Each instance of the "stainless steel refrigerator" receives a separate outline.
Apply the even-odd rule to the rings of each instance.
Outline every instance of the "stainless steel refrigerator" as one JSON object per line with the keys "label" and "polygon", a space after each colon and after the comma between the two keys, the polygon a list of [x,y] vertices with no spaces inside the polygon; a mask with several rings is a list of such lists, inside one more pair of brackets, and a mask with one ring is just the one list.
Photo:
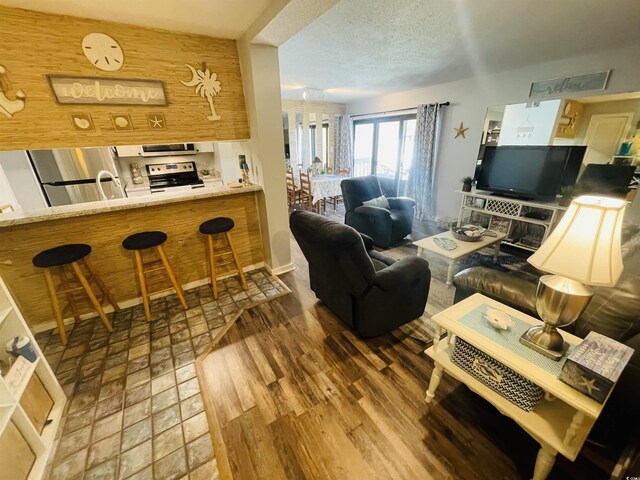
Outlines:
{"label": "stainless steel refrigerator", "polygon": [[[93,148],[58,149],[48,150],[30,150],[29,153],[34,170],[43,190],[45,196],[50,206],[55,206],[89,202],[103,200],[96,185],[96,176],[102,169],[111,172],[117,179],[118,173],[111,151],[108,147]],[[121,198],[125,196],[121,186],[113,182],[110,178],[105,176],[101,181],[101,185],[107,198]]]}

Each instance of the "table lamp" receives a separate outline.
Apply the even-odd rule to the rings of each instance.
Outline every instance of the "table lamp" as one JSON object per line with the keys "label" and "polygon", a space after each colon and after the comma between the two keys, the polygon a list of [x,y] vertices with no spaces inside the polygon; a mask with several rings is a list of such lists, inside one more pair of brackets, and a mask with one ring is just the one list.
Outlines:
{"label": "table lamp", "polygon": [[540,277],[536,294],[536,309],[544,324],[530,328],[519,338],[522,343],[550,358],[560,360],[567,348],[557,328],[570,325],[582,314],[593,294],[591,286],[614,286],[622,273],[623,267],[621,251],[621,230],[626,202],[616,198],[592,196],[582,196],[573,200],[558,225],[535,253],[527,260],[538,269],[553,274]]}

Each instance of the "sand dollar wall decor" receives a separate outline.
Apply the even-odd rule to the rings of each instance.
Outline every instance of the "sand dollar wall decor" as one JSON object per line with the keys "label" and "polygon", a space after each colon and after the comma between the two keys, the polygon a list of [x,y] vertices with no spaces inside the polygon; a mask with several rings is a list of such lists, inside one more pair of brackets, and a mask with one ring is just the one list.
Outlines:
{"label": "sand dollar wall decor", "polygon": [[111,37],[102,33],[90,33],[83,38],[82,43],[82,47],[85,57],[96,67],[104,71],[117,71],[122,67],[124,60],[124,54],[119,44]]}

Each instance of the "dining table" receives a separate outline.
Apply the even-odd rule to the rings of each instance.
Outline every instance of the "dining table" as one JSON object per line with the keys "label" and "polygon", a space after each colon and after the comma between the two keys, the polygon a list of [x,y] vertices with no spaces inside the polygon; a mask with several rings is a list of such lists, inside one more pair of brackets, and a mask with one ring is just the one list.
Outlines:
{"label": "dining table", "polygon": [[320,175],[309,176],[312,199],[313,204],[325,199],[342,195],[340,183],[347,177],[331,174],[322,174]]}

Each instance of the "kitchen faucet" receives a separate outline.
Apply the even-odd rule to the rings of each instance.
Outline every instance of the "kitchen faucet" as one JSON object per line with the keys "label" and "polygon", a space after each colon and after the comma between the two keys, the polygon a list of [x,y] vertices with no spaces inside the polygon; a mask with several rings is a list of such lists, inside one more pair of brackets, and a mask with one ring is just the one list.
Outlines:
{"label": "kitchen faucet", "polygon": [[[101,177],[105,175],[111,178],[116,186],[120,186],[118,179],[114,175],[114,174],[109,171],[105,170],[101,170],[96,177],[96,183],[99,193],[103,200],[109,200],[105,194],[101,184]],[[113,194],[111,198],[113,200]]]}

